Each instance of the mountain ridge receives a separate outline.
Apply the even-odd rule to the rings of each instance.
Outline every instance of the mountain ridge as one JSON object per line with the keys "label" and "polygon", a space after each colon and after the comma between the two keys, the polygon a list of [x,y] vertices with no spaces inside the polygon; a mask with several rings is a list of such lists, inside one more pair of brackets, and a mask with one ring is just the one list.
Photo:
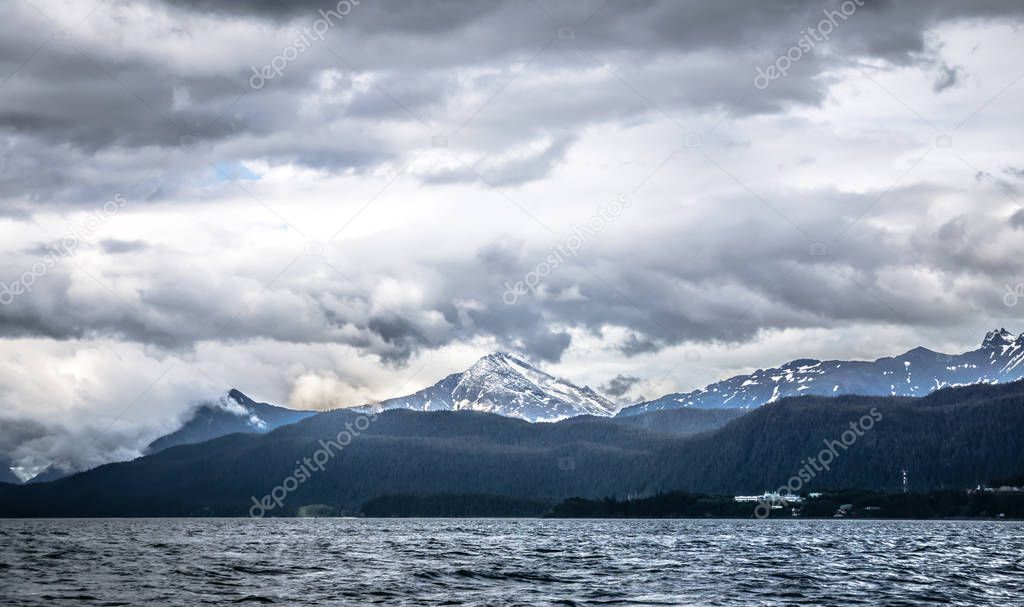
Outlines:
{"label": "mountain ridge", "polygon": [[[647,430],[620,418],[580,417],[543,425],[477,411],[384,411],[366,426],[357,422],[366,415],[341,408],[262,434],[234,434],[199,444],[178,446],[131,461],[105,465],[55,482],[20,486],[0,484],[0,516],[245,516],[271,492],[284,496],[266,516],[297,516],[307,507],[323,505],[337,513],[357,513],[368,500],[387,495],[477,494],[546,501],[569,498],[642,497],[673,490],[707,492],[729,495],[757,493],[783,485],[813,456],[851,431],[851,422],[871,413],[877,422],[838,453],[830,467],[807,482],[808,490],[855,488],[873,491],[901,491],[904,470],[914,492],[946,487],[964,489],[993,478],[1004,478],[1024,472],[1019,430],[1024,424],[1024,383],[947,388],[923,398],[842,396],[833,398],[816,396],[791,397],[749,411],[711,431],[681,437]],[[325,465],[295,480],[300,462],[313,458],[339,433],[362,427]]]}
{"label": "mountain ridge", "polygon": [[823,396],[854,394],[869,396],[924,396],[938,389],[984,383],[1008,383],[1024,378],[1024,333],[1016,337],[1004,328],[988,332],[978,349],[958,354],[944,354],[919,346],[896,356],[878,358],[873,361],[796,359],[776,367],[734,376],[686,393],[674,393],[623,408],[616,415],[624,416],[658,410],[692,407],[697,408],[753,408],[790,396],[805,394]]}
{"label": "mountain ridge", "polygon": [[233,433],[265,433],[284,425],[291,424],[316,414],[316,411],[296,410],[255,401],[237,389],[233,388],[216,402],[205,402],[196,407],[191,416],[179,429],[152,441],[145,450],[144,454],[152,454],[177,445],[199,443]]}

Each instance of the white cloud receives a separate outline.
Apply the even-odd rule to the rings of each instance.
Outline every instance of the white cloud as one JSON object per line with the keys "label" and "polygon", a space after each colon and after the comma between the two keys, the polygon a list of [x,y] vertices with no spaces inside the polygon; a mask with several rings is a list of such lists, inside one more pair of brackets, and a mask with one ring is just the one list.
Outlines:
{"label": "white cloud", "polygon": [[[468,10],[457,5],[366,7],[262,90],[243,94],[248,70],[281,52],[304,20],[281,9],[186,10],[191,1],[102,5],[72,36],[87,58],[55,39],[4,85],[0,125],[0,278],[8,283],[38,259],[39,247],[120,191],[129,202],[73,259],[40,278],[33,292],[0,309],[0,396],[8,413],[55,429],[19,444],[19,458],[38,463],[76,446],[93,463],[133,453],[180,422],[190,407],[237,387],[258,400],[309,408],[348,406],[418,390],[497,348],[521,348],[579,384],[606,385],[614,376],[637,377],[632,393],[653,397],[801,356],[871,358],[919,345],[950,350],[966,348],[973,332],[1014,320],[1001,301],[1005,284],[1019,284],[1021,184],[1018,52],[1020,20],[1012,8],[936,3],[915,12],[898,5],[857,12],[824,52],[805,57],[797,71],[765,91],[752,90],[753,70],[795,37],[815,10],[752,7],[748,13],[671,2],[602,9],[571,41],[554,41],[544,15],[518,3]],[[543,283],[541,294],[509,307],[501,302],[504,282],[519,280],[571,232],[621,192],[632,197],[632,207]],[[3,7],[0,71],[10,74],[53,29],[24,2]],[[42,11],[71,19],[78,3],[37,2]],[[600,3],[564,5],[565,17],[578,24]],[[957,66],[955,86],[933,87],[946,66]],[[196,148],[180,147],[182,133],[199,136]],[[194,364],[176,358],[182,348],[198,351]],[[448,147],[430,147],[437,134],[448,136]],[[325,246],[322,256],[308,255],[310,242]],[[330,49],[363,71],[354,74]],[[110,250],[105,241],[140,245]],[[808,254],[818,242],[826,255]]]}

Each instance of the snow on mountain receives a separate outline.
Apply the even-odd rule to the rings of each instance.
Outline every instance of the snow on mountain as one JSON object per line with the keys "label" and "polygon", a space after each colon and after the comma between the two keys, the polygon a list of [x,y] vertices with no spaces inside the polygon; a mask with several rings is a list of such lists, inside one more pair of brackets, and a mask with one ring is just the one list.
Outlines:
{"label": "snow on mountain", "polygon": [[635,415],[649,411],[687,407],[706,408],[753,408],[789,396],[810,394],[826,396],[844,394],[897,396],[922,396],[940,388],[981,383],[1005,383],[1024,378],[1024,333],[1017,337],[1005,329],[988,332],[979,349],[956,355],[944,354],[919,347],[898,356],[869,361],[822,361],[811,359],[794,360],[776,368],[758,370],[748,375],[736,376],[688,393],[675,393],[625,408],[618,415]]}
{"label": "snow on mountain", "polygon": [[466,371],[448,376],[436,384],[413,394],[380,402],[384,409],[402,408],[423,411],[452,410],[471,410],[488,412],[532,421],[551,421],[584,414],[603,416],[612,416],[617,408],[613,403],[587,387],[580,387],[544,372],[516,357],[506,353],[493,353],[482,358]]}

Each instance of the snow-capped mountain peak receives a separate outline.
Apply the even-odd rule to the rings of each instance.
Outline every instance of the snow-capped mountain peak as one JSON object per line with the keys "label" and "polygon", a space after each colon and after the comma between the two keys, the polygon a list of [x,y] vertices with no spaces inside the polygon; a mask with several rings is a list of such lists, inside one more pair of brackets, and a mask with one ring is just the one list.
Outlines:
{"label": "snow-capped mountain peak", "polygon": [[485,377],[489,375],[504,375],[510,372],[515,372],[517,369],[530,370],[534,369],[531,365],[507,352],[496,352],[484,356],[471,366],[463,375],[467,377]]}
{"label": "snow-capped mountain peak", "polygon": [[987,333],[982,344],[982,348],[1001,348],[1011,344],[1016,340],[1016,336],[1015,336],[1004,328],[991,331]]}
{"label": "snow-capped mountain peak", "polygon": [[464,372],[451,375],[432,386],[411,395],[381,402],[383,409],[404,408],[416,410],[472,410],[489,412],[530,421],[551,421],[583,414],[606,416],[613,415],[617,407],[610,401],[585,386],[581,387],[546,373],[521,358],[505,352],[487,354]]}

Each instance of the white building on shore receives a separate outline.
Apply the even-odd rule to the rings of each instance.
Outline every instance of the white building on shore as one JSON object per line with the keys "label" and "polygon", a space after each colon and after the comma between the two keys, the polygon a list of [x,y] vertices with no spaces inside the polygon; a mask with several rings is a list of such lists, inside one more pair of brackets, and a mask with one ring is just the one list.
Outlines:
{"label": "white building on shore", "polygon": [[793,504],[803,502],[803,498],[798,495],[782,495],[777,492],[766,492],[762,495],[746,496],[734,496],[734,501],[742,503],[765,503],[770,505],[774,508],[776,507],[780,508],[786,504]]}

